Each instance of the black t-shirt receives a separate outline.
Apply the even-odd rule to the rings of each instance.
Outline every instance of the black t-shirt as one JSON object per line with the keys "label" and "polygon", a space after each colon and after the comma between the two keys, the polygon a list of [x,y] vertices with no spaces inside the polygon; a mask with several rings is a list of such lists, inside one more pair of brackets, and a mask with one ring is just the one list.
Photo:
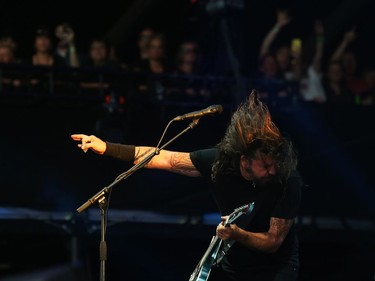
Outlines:
{"label": "black t-shirt", "polygon": [[[267,232],[269,228],[270,218],[273,217],[289,219],[295,218],[299,209],[302,181],[297,171],[287,180],[283,183],[277,182],[270,183],[263,185],[258,184],[254,187],[251,182],[244,179],[239,173],[231,175],[219,176],[214,183],[211,179],[211,169],[214,161],[218,154],[218,150],[215,148],[199,150],[190,153],[191,160],[197,169],[207,180],[220,211],[222,215],[227,215],[233,212],[238,207],[254,202],[254,208],[250,215],[250,220],[245,229],[252,232]],[[240,268],[245,270],[259,266],[274,266],[280,263],[291,262],[298,265],[298,242],[294,226],[293,225],[283,243],[275,254],[269,254],[256,252],[243,246],[239,243],[235,243],[228,252],[223,261],[227,267],[234,268]]]}

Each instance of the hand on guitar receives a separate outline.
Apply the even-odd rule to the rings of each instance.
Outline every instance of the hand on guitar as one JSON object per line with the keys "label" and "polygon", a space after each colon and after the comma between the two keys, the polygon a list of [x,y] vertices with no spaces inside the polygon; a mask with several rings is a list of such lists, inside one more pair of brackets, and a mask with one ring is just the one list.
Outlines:
{"label": "hand on guitar", "polygon": [[236,224],[230,224],[226,223],[228,218],[228,216],[223,216],[222,218],[221,216],[222,222],[217,226],[216,230],[216,234],[220,239],[224,241],[230,239],[235,239],[236,233],[237,233],[239,228],[238,227]]}

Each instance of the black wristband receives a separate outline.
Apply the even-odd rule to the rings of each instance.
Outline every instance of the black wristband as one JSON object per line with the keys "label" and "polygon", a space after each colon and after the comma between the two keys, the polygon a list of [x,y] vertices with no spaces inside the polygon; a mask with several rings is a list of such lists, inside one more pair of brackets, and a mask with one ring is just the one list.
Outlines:
{"label": "black wristband", "polygon": [[135,158],[135,146],[133,145],[125,145],[117,143],[106,142],[106,150],[103,155],[107,156],[112,157],[120,160],[129,162],[133,162]]}

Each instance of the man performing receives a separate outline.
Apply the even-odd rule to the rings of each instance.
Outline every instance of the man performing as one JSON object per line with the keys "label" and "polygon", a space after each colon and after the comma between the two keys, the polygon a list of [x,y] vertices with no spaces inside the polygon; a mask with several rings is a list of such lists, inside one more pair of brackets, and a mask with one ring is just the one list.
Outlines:
{"label": "man performing", "polygon": [[[291,140],[282,135],[272,120],[268,108],[258,99],[256,91],[252,91],[245,101],[241,104],[233,114],[224,136],[215,147],[188,152],[162,150],[146,164],[144,168],[159,169],[194,177],[204,177],[212,191],[223,220],[216,228],[216,235],[223,241],[235,241],[217,267],[212,268],[208,281],[218,281],[231,280],[235,281],[282,280],[297,280],[299,268],[298,242],[294,222],[299,209],[302,181],[297,169],[297,156]],[[117,144],[104,141],[93,135],[73,134],[71,138],[79,142],[78,147],[85,151],[89,149],[98,154],[138,163],[155,148],[143,146]],[[251,218],[247,224],[241,227],[237,224],[224,224],[225,218],[237,208],[254,201],[254,209],[251,214]]]}

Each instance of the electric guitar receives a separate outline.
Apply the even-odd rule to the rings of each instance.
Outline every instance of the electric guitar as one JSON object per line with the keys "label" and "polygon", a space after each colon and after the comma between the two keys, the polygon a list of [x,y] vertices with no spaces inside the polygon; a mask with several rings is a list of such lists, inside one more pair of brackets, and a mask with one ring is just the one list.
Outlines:
{"label": "electric guitar", "polygon": [[[221,261],[235,241],[236,240],[229,240],[223,241],[216,235],[212,237],[212,238],[208,248],[201,259],[191,275],[189,281],[207,281],[213,266],[217,266]],[[245,214],[249,214],[253,210],[254,206],[254,202],[253,202],[235,209],[227,218],[224,223],[226,226],[233,223],[241,216]]]}

